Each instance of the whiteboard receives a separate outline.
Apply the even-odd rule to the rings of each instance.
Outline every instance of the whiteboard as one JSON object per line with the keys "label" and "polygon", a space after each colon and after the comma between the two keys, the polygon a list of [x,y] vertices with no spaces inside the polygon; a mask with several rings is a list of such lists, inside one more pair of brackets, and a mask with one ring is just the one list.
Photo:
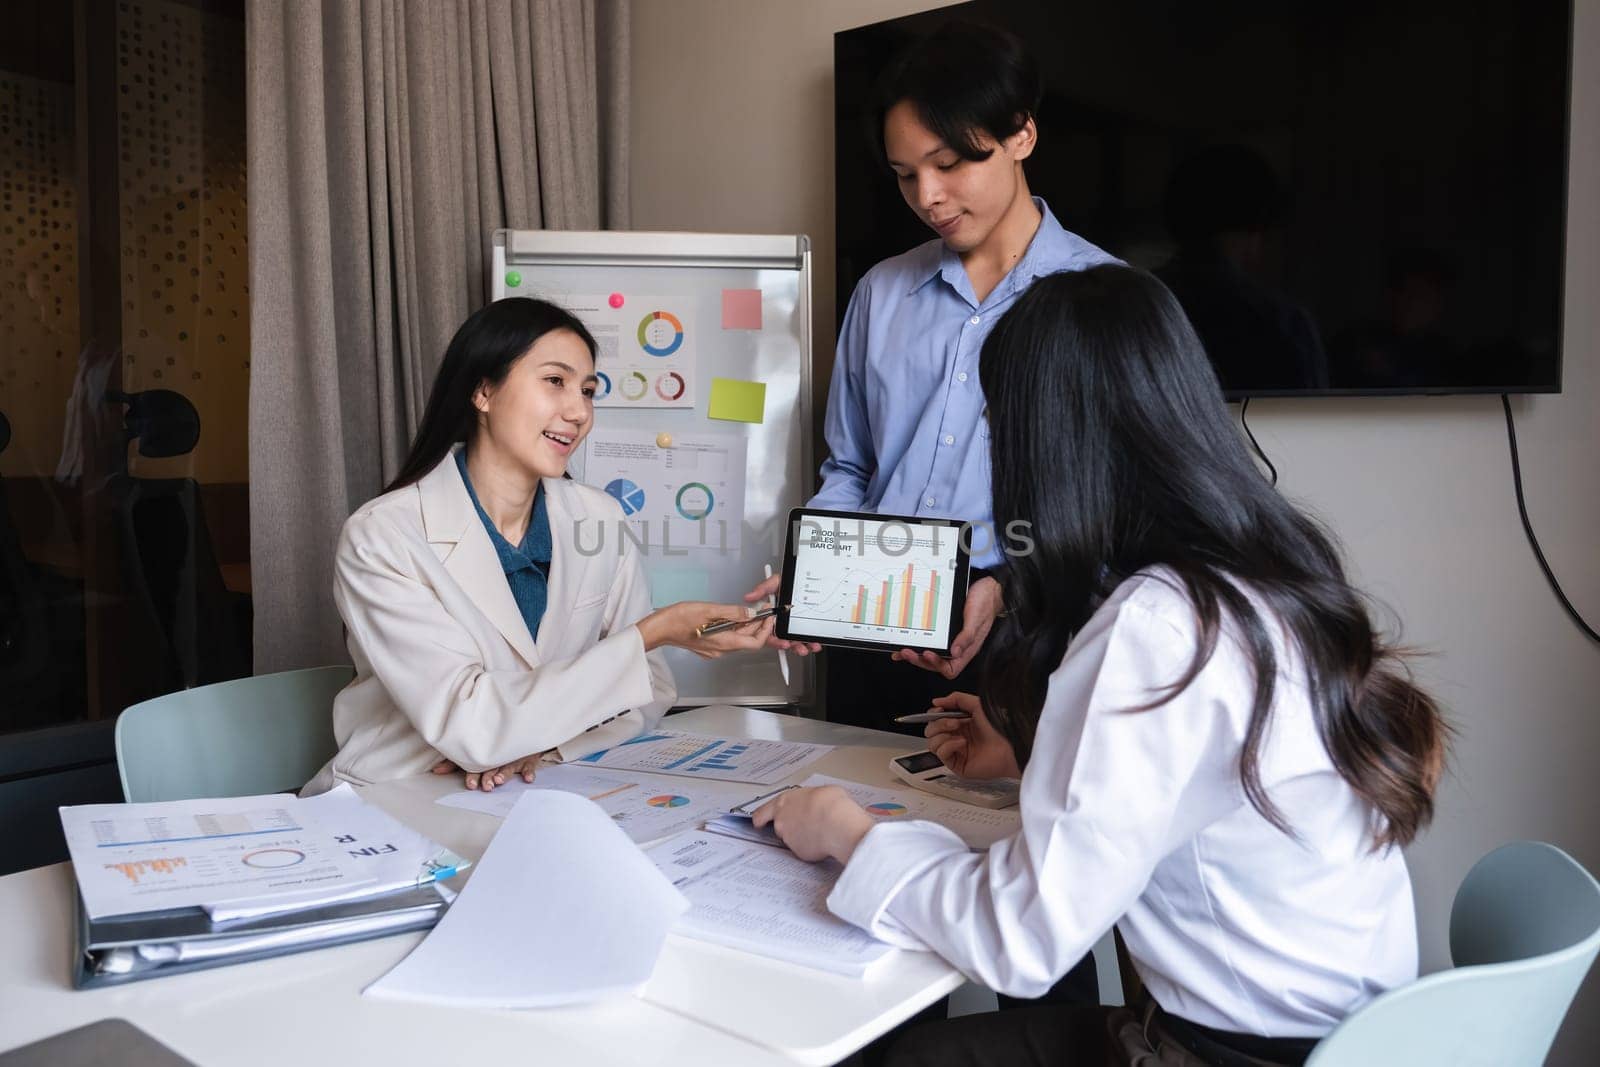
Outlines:
{"label": "whiteboard", "polygon": [[[568,467],[573,478],[607,489],[623,503],[657,606],[688,599],[734,602],[764,577],[763,564],[780,573],[788,511],[810,497],[811,292],[809,239],[805,236],[498,230],[494,235],[494,298],[532,295],[570,308],[592,329],[601,349],[596,369],[604,378],[591,433]],[[776,652],[764,651],[705,660],[678,649],[668,649],[681,704],[804,705],[814,693],[812,660],[790,656],[790,682],[782,679]],[[765,388],[759,423],[710,418],[713,383],[719,378],[731,383],[761,383]],[[615,553],[614,532],[579,531],[579,551]],[[733,409],[751,407],[748,384],[721,386]]]}

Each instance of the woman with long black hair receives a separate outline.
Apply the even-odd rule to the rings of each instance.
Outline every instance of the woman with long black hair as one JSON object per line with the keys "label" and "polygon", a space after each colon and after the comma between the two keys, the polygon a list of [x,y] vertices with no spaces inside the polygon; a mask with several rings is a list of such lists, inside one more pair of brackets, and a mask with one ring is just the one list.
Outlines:
{"label": "woman with long black hair", "polygon": [[517,773],[530,781],[541,754],[554,750],[565,760],[623,741],[659,721],[676,695],[661,649],[671,644],[707,656],[762,646],[770,633],[770,621],[699,637],[698,628],[717,619],[745,617],[744,606],[684,602],[654,611],[634,542],[623,534],[623,510],[608,494],[565,478],[568,458],[588,433],[593,417],[596,342],[576,316],[546,301],[513,297],[492,303],[466,319],[446,350],[409,457],[384,494],[357,510],[344,525],[336,554],[334,592],[358,675],[332,709],[339,752],[305,790],[318,793],[343,780],[358,784],[425,772],[464,769],[468,787],[490,789]]}
{"label": "woman with long black hair", "polygon": [[980,696],[959,693],[936,703],[970,716],[928,725],[929,746],[957,775],[1022,777],[1021,831],[984,853],[971,853],[949,830],[924,822],[879,825],[839,789],[790,791],[758,812],[801,857],[846,863],[828,902],[835,913],[896,944],[929,948],[996,991],[1029,997],[1046,988],[1114,925],[1144,986],[1123,1009],[1048,1004],[913,1029],[890,1053],[908,1063],[1295,1063],[1346,1014],[1417,973],[1417,946],[1410,881],[1400,850],[1428,821],[1449,733],[1434,702],[1412,683],[1395,649],[1378,635],[1327,534],[1266,484],[1239,440],[1204,351],[1175,300],[1152,276],[1116,265],[1040,278],[995,328],[982,353],[997,520],[1027,522],[1033,550],[1008,559],[1005,605]]}

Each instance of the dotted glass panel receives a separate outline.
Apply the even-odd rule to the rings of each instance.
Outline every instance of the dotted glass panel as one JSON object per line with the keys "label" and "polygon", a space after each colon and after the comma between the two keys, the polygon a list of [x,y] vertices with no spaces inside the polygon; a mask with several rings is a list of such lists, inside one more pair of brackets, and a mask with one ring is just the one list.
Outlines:
{"label": "dotted glass panel", "polygon": [[173,460],[136,462],[137,472],[147,476],[188,472],[204,483],[246,482],[249,319],[244,100],[244,35],[241,21],[164,0],[127,0],[118,5],[119,176],[121,217],[124,378],[128,391],[164,388],[184,393],[200,412],[202,435],[193,455]]}
{"label": "dotted glass panel", "polygon": [[77,365],[79,327],[73,86],[0,72],[0,408],[11,422],[13,441],[0,458],[0,475],[20,476],[53,474],[61,452],[67,397],[71,394]]}

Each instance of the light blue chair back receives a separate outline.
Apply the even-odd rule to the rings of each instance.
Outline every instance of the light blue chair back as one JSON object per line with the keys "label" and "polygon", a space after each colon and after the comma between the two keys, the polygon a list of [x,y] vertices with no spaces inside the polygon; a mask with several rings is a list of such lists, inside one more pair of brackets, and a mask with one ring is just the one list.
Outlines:
{"label": "light blue chair back", "polygon": [[334,696],[354,678],[354,668],[335,665],[238,679],[171,693],[128,707],[117,720],[115,738],[118,766],[125,798],[131,802],[241,796],[299,790],[336,752],[331,713]]}
{"label": "light blue chair back", "polygon": [[1517,842],[1497,848],[1472,867],[1457,893],[1451,914],[1450,941],[1454,969],[1430,975],[1382,995],[1343,1021],[1314,1051],[1306,1067],[1366,1067],[1377,1064],[1404,1064],[1410,1067],[1498,1067],[1543,1063],[1575,994],[1600,949],[1600,885],[1581,865],[1557,847],[1537,842]]}

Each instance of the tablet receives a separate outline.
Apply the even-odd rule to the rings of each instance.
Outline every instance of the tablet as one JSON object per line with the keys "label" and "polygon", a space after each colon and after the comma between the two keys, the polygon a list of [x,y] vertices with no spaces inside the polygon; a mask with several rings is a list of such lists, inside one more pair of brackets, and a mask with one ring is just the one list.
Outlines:
{"label": "tablet", "polygon": [[879,514],[798,508],[790,513],[776,633],[783,639],[885,651],[907,648],[948,655],[952,641],[960,631],[970,567],[969,547],[962,523],[955,520],[930,520]]}

